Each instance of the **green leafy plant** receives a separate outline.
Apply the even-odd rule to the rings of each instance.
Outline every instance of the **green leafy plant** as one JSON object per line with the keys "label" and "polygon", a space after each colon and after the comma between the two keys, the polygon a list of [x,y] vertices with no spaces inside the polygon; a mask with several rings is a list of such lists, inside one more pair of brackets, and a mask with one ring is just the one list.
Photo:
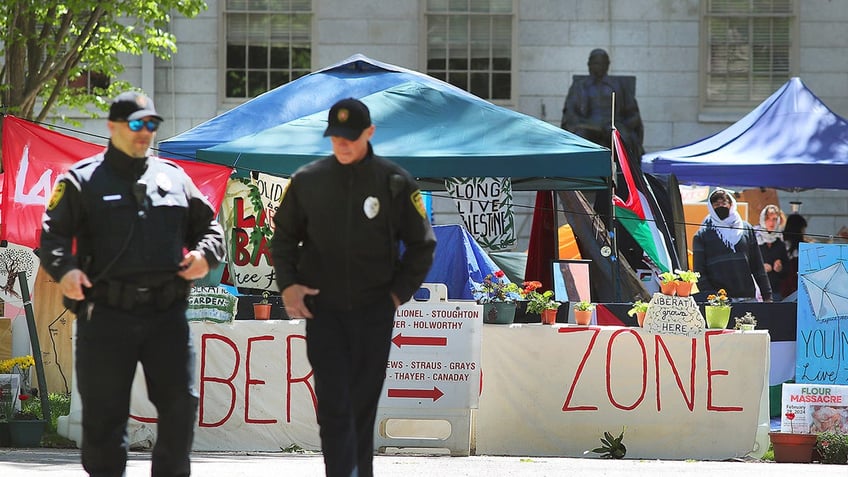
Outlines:
{"label": "green leafy plant", "polygon": [[603,445],[590,451],[585,452],[584,454],[590,452],[600,454],[600,458],[605,459],[621,459],[625,457],[627,449],[623,443],[623,439],[626,425],[618,437],[614,437],[608,432],[604,432],[603,437],[599,438]]}
{"label": "green leafy plant", "polygon": [[649,307],[649,303],[640,301],[642,300],[637,300],[627,312],[628,316],[634,316],[638,313],[647,312]]}
{"label": "green leafy plant", "polygon": [[755,316],[749,311],[741,317],[734,317],[735,323],[735,330],[741,330],[743,325],[751,325],[756,326],[757,322]]}
{"label": "green leafy plant", "polygon": [[520,298],[520,289],[517,284],[510,282],[502,270],[498,270],[492,274],[488,274],[480,284],[475,284],[474,291],[474,295],[477,302],[482,304],[496,302],[512,302]]}
{"label": "green leafy plant", "polygon": [[692,283],[696,283],[700,277],[700,273],[696,271],[682,270],[675,270],[676,273],[680,281]]}
{"label": "green leafy plant", "polygon": [[848,464],[848,434],[831,431],[827,431],[818,434],[816,444],[816,448],[821,458],[821,462],[827,464]]}
{"label": "green leafy plant", "polygon": [[667,283],[675,281],[679,279],[678,275],[676,273],[672,272],[664,272],[659,275],[659,276],[662,283]]}
{"label": "green leafy plant", "polygon": [[541,293],[537,291],[541,286],[541,283],[537,281],[527,281],[522,284],[524,288],[520,292],[521,297],[527,301],[526,312],[540,315],[545,310],[557,310],[561,304],[553,300],[553,291],[548,290]]}
{"label": "green leafy plant", "polygon": [[596,305],[593,303],[585,301],[579,301],[581,302],[577,302],[574,306],[574,310],[579,311],[590,311],[594,310]]}
{"label": "green leafy plant", "polygon": [[260,304],[269,304],[269,302],[270,292],[266,291],[263,291],[262,294],[262,299],[257,303]]}

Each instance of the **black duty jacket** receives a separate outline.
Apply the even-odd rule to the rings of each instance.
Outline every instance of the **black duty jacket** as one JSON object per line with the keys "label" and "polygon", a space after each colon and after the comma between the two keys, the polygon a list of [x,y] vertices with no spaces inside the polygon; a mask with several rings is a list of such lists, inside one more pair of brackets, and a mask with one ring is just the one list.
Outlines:
{"label": "black duty jacket", "polygon": [[[43,266],[57,282],[70,269],[82,268],[93,281],[116,279],[136,283],[149,276],[174,276],[184,255],[184,249],[201,251],[212,268],[223,260],[225,251],[222,227],[216,222],[213,208],[182,168],[172,162],[154,156],[135,160],[115,148],[110,144],[106,151],[76,163],[60,177],[44,215],[39,254]],[[73,242],[76,238],[77,253],[73,252]]]}
{"label": "black duty jacket", "polygon": [[[374,155],[369,143],[369,152],[365,159],[350,165],[343,165],[332,155],[306,165],[295,172],[274,218],[275,231],[270,245],[280,291],[296,283],[319,289],[316,301],[329,309],[348,310],[375,303],[393,293],[403,302],[409,300],[425,278],[433,261],[436,240],[424,210],[417,184],[413,177],[398,165]],[[400,241],[405,249],[401,255]]]}

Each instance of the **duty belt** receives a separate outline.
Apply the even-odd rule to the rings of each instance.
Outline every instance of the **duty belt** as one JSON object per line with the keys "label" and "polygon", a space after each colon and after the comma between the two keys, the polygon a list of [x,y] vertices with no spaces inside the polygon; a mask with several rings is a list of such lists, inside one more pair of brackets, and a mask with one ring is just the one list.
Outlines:
{"label": "duty belt", "polygon": [[91,295],[92,301],[104,303],[110,306],[128,311],[138,307],[153,307],[158,310],[168,309],[176,300],[187,298],[189,285],[186,281],[179,278],[175,278],[157,286],[140,286],[136,283],[111,280],[100,282],[95,285]]}

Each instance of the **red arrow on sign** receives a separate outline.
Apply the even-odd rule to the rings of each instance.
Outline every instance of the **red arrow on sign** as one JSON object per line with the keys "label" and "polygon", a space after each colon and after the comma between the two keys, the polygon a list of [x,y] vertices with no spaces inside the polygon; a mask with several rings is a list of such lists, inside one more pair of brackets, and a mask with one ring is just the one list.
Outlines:
{"label": "red arrow on sign", "polygon": [[388,389],[388,397],[403,398],[432,398],[433,402],[436,401],[445,394],[434,386],[432,390],[426,389]]}
{"label": "red arrow on sign", "polygon": [[404,345],[433,346],[447,346],[447,337],[418,337],[404,336],[400,333],[391,340],[399,349]]}

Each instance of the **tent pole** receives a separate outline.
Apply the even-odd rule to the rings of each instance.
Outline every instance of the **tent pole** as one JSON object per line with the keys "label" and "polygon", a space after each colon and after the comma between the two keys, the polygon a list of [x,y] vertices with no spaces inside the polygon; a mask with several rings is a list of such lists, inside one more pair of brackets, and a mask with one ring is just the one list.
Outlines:
{"label": "tent pole", "polygon": [[614,294],[616,302],[620,302],[621,295],[620,276],[621,270],[618,258],[617,234],[615,222],[615,209],[612,199],[615,195],[616,168],[614,151],[615,119],[615,92],[613,90],[611,100],[611,120],[610,143],[610,150],[611,172],[608,184],[609,199],[608,204],[608,232],[609,230],[611,252],[610,257],[612,268],[613,284]]}

